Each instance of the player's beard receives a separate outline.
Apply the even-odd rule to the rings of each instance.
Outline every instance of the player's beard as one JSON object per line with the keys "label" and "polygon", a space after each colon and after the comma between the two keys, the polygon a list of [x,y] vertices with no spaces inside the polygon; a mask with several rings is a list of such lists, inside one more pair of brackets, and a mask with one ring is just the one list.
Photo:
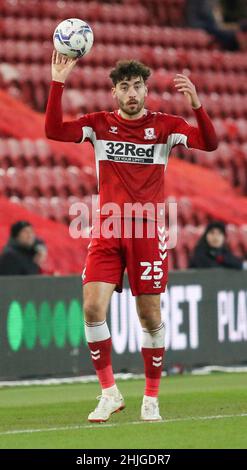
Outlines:
{"label": "player's beard", "polygon": [[143,108],[144,106],[144,102],[145,98],[144,98],[139,101],[135,101],[137,102],[133,105],[126,103],[126,104],[121,100],[119,98],[118,102],[120,109],[126,114],[130,116],[138,115]]}

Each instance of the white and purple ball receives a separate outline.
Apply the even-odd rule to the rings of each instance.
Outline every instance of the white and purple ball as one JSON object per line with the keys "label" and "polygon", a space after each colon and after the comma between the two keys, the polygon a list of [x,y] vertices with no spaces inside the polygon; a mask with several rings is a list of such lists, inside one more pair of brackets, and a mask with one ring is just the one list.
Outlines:
{"label": "white and purple ball", "polygon": [[84,21],[74,18],[70,18],[72,19],[67,19],[61,22],[56,28],[53,35],[53,41],[55,49],[60,53],[68,56],[69,57],[78,58],[83,56],[87,54],[91,49],[93,44],[94,38],[93,32],[90,26]]}

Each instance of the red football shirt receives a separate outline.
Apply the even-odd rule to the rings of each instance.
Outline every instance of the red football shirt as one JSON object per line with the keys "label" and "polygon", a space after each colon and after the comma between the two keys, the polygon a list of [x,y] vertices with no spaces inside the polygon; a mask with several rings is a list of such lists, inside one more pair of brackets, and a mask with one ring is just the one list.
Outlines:
{"label": "red football shirt", "polygon": [[[109,203],[117,205],[121,211],[121,216],[126,215],[126,204],[142,203],[142,205],[150,203],[154,206],[164,202],[164,177],[169,155],[173,147],[180,144],[186,146],[210,151],[217,147],[217,140],[213,126],[207,114],[202,107],[195,111],[198,127],[192,126],[180,117],[158,112],[151,112],[147,110],[141,118],[130,120],[122,118],[118,111],[108,112],[104,111],[87,114],[74,121],[63,123],[61,100],[64,84],[57,82],[52,82],[46,113],[46,136],[56,140],[82,142],[88,139],[94,147],[101,208]],[[154,210],[150,207],[150,217]]]}

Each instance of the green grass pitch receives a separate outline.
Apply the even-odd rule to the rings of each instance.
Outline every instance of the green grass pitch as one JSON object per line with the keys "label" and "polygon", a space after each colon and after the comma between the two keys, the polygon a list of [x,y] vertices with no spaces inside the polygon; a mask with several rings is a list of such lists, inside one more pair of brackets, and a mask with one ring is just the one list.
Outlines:
{"label": "green grass pitch", "polygon": [[144,384],[143,380],[118,381],[118,385],[126,400],[126,410],[116,414],[105,424],[91,424],[87,422],[87,415],[96,405],[95,397],[100,393],[99,387],[96,383],[82,384],[0,388],[0,449],[19,449],[40,448],[64,449],[68,448],[75,449],[147,449],[206,448],[236,449],[247,448],[247,374],[236,373],[234,374],[214,374],[206,376],[194,376],[190,375],[167,377],[162,379],[160,399],[160,411],[165,420],[160,423],[143,423],[139,420],[141,401]]}

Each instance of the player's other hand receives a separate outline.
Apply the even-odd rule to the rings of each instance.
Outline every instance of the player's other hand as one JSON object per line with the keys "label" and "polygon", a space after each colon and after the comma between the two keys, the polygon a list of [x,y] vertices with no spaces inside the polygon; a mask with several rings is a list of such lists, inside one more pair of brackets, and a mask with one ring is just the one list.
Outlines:
{"label": "player's other hand", "polygon": [[178,91],[184,93],[184,94],[188,100],[191,106],[195,109],[199,108],[201,105],[195,86],[187,76],[182,74],[176,74],[176,76],[174,79],[175,86]]}
{"label": "player's other hand", "polygon": [[55,50],[54,49],[52,56],[52,65],[51,70],[52,76],[52,80],[64,83],[66,80],[68,76],[76,64],[78,59],[76,58],[71,58],[65,55],[59,53]]}

